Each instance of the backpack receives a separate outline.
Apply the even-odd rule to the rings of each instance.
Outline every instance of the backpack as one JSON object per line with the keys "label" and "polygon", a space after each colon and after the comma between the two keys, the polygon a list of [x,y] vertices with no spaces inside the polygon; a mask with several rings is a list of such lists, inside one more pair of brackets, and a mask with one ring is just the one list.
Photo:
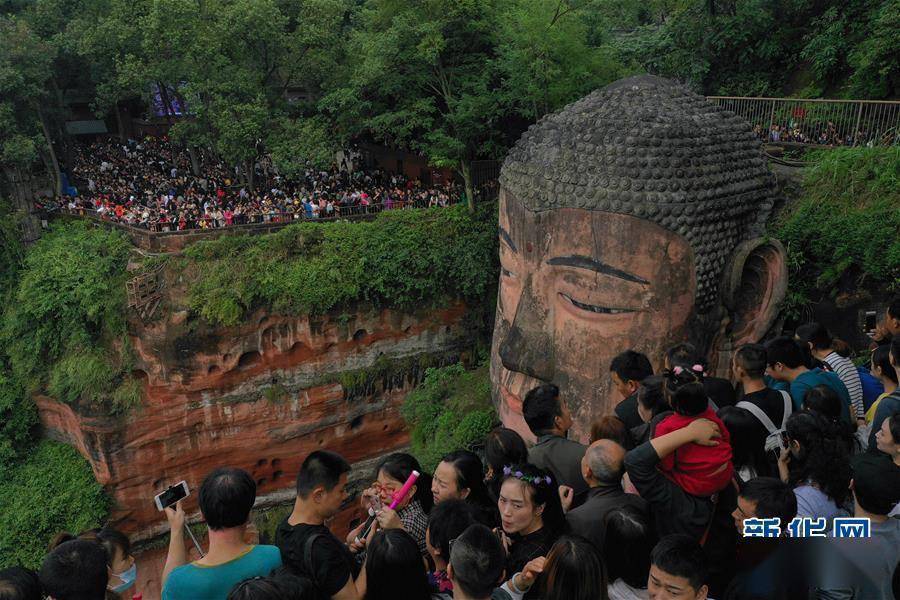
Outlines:
{"label": "backpack", "polygon": [[786,423],[793,410],[793,405],[790,394],[784,390],[779,390],[784,402],[783,418],[782,423],[780,428],[777,427],[763,410],[753,403],[743,400],[737,403],[736,407],[745,409],[755,416],[758,421],[765,427],[768,432],[765,442],[765,450],[768,451],[780,452],[783,447],[783,436]]}

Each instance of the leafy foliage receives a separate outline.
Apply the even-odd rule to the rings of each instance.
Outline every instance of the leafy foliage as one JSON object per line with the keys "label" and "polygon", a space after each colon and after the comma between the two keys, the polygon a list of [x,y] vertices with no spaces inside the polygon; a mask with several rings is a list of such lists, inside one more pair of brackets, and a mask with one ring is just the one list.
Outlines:
{"label": "leafy foliage", "polygon": [[45,554],[47,543],[59,531],[79,532],[102,524],[108,514],[109,500],[95,479],[88,463],[70,446],[51,441],[42,441],[28,458],[13,468],[0,481],[0,565],[20,565],[38,569]]}
{"label": "leafy foliage", "polygon": [[792,317],[818,293],[832,294],[861,285],[880,286],[896,289],[900,286],[900,207],[900,147],[887,148],[845,148],[819,151],[809,156],[810,164],[806,170],[803,197],[775,224],[774,235],[786,244],[789,254],[790,279],[791,283],[786,310]]}
{"label": "leafy foliage", "polygon": [[813,3],[797,0],[774,2],[767,0],[680,0],[650,3],[621,0],[604,9],[608,27],[620,30],[612,40],[622,60],[638,69],[688,82],[703,93],[724,95],[777,96],[796,93],[805,96],[835,95],[865,98],[893,98],[900,88],[900,69],[895,58],[900,49],[896,26],[900,21],[900,5],[894,0],[828,1]]}
{"label": "leafy foliage", "polygon": [[31,446],[38,427],[38,416],[36,406],[26,394],[22,387],[15,382],[4,368],[0,365],[0,481],[8,475],[8,471],[18,459],[24,456]]}
{"label": "leafy foliage", "polygon": [[481,301],[497,280],[496,205],[485,205],[473,217],[460,206],[434,209],[386,211],[372,222],[302,223],[269,235],[256,237],[228,237],[192,245],[185,252],[190,279],[189,302],[192,309],[213,324],[234,325],[247,311],[260,306],[269,306],[276,312],[317,314],[351,302],[364,301],[379,306],[410,308],[437,303],[448,297]]}
{"label": "leafy foliage", "polygon": [[583,18],[595,6],[593,2],[575,4],[556,0],[518,1],[510,0],[405,2],[376,0],[362,4],[358,26],[352,34],[348,55],[355,57],[348,75],[320,104],[350,131],[367,133],[388,144],[409,147],[426,155],[432,164],[457,170],[467,186],[467,198],[472,199],[470,164],[474,159],[499,157],[519,135],[522,122],[530,121],[615,78],[619,64],[611,54],[591,45]]}
{"label": "leafy foliage", "polygon": [[126,352],[111,350],[115,346],[125,348],[125,269],[131,245],[120,234],[92,228],[83,223],[54,225],[53,230],[32,247],[25,258],[11,302],[3,316],[1,339],[14,377],[30,390],[47,384],[50,391],[64,401],[97,405],[106,399],[119,385],[127,382],[123,375],[129,359]]}
{"label": "leafy foliage", "polygon": [[439,368],[428,369],[422,384],[409,393],[400,412],[412,430],[412,450],[425,470],[433,470],[442,457],[449,452],[461,448],[470,449],[481,443],[495,423],[496,415],[492,404],[488,363],[473,371],[468,371],[460,364]]}

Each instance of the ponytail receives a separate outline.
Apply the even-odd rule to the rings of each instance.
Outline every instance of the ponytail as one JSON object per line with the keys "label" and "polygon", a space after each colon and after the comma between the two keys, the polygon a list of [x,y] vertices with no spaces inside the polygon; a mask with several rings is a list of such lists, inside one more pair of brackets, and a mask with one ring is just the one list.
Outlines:
{"label": "ponytail", "polygon": [[710,404],[703,384],[704,374],[703,366],[698,363],[691,365],[685,365],[677,364],[663,374],[666,380],[664,389],[666,398],[674,411],[679,414],[687,416],[694,416],[703,412]]}

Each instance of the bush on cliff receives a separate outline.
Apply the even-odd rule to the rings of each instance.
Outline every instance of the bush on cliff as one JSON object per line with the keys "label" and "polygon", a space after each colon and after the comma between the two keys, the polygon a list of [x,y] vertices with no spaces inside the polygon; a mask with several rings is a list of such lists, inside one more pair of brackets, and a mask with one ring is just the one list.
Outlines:
{"label": "bush on cliff", "polygon": [[37,408],[21,387],[11,376],[0,363],[0,480],[4,479],[13,466],[32,446],[38,427]]}
{"label": "bush on cliff", "polygon": [[77,532],[102,525],[108,514],[110,504],[100,485],[96,482],[90,467],[81,455],[68,445],[46,440],[36,447],[28,458],[10,470],[0,482],[0,565],[20,564],[33,568],[39,567],[49,542],[54,535],[61,531]]}
{"label": "bush on cliff", "polygon": [[854,290],[858,287],[900,289],[900,188],[900,147],[886,148],[844,148],[821,150],[810,154],[805,173],[803,195],[775,224],[774,235],[786,245],[789,255],[790,287],[785,309],[789,316],[797,318],[804,307],[820,295]]}
{"label": "bush on cliff", "polygon": [[411,308],[433,305],[447,298],[461,298],[480,303],[497,280],[496,204],[485,204],[473,216],[461,205],[449,208],[386,211],[370,222],[307,223],[297,224],[270,235],[255,237],[226,237],[193,245],[186,249],[190,308],[213,324],[235,325],[248,310],[267,305],[277,312],[318,314],[344,304],[361,301],[384,307]]}
{"label": "bush on cliff", "polygon": [[93,228],[83,222],[57,224],[29,250],[24,260],[2,320],[0,339],[15,378],[29,391],[47,386],[51,394],[66,402],[98,405],[112,397],[119,386],[127,383],[128,352],[115,349],[124,348],[126,307],[125,294],[126,267],[130,250],[130,243],[119,233]]}
{"label": "bush on cliff", "polygon": [[444,455],[456,449],[472,449],[480,445],[497,420],[491,400],[489,369],[487,363],[473,371],[467,371],[460,363],[446,367],[428,369],[422,384],[409,393],[400,412],[411,428],[412,450],[424,468],[430,473]]}

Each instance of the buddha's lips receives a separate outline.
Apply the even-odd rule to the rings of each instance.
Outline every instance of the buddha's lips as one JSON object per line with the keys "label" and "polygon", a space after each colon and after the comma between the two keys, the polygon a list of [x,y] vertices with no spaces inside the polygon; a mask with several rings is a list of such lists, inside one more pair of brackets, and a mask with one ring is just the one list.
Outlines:
{"label": "buddha's lips", "polygon": [[522,399],[517,395],[513,393],[502,383],[500,387],[501,396],[508,410],[516,414],[522,415]]}

